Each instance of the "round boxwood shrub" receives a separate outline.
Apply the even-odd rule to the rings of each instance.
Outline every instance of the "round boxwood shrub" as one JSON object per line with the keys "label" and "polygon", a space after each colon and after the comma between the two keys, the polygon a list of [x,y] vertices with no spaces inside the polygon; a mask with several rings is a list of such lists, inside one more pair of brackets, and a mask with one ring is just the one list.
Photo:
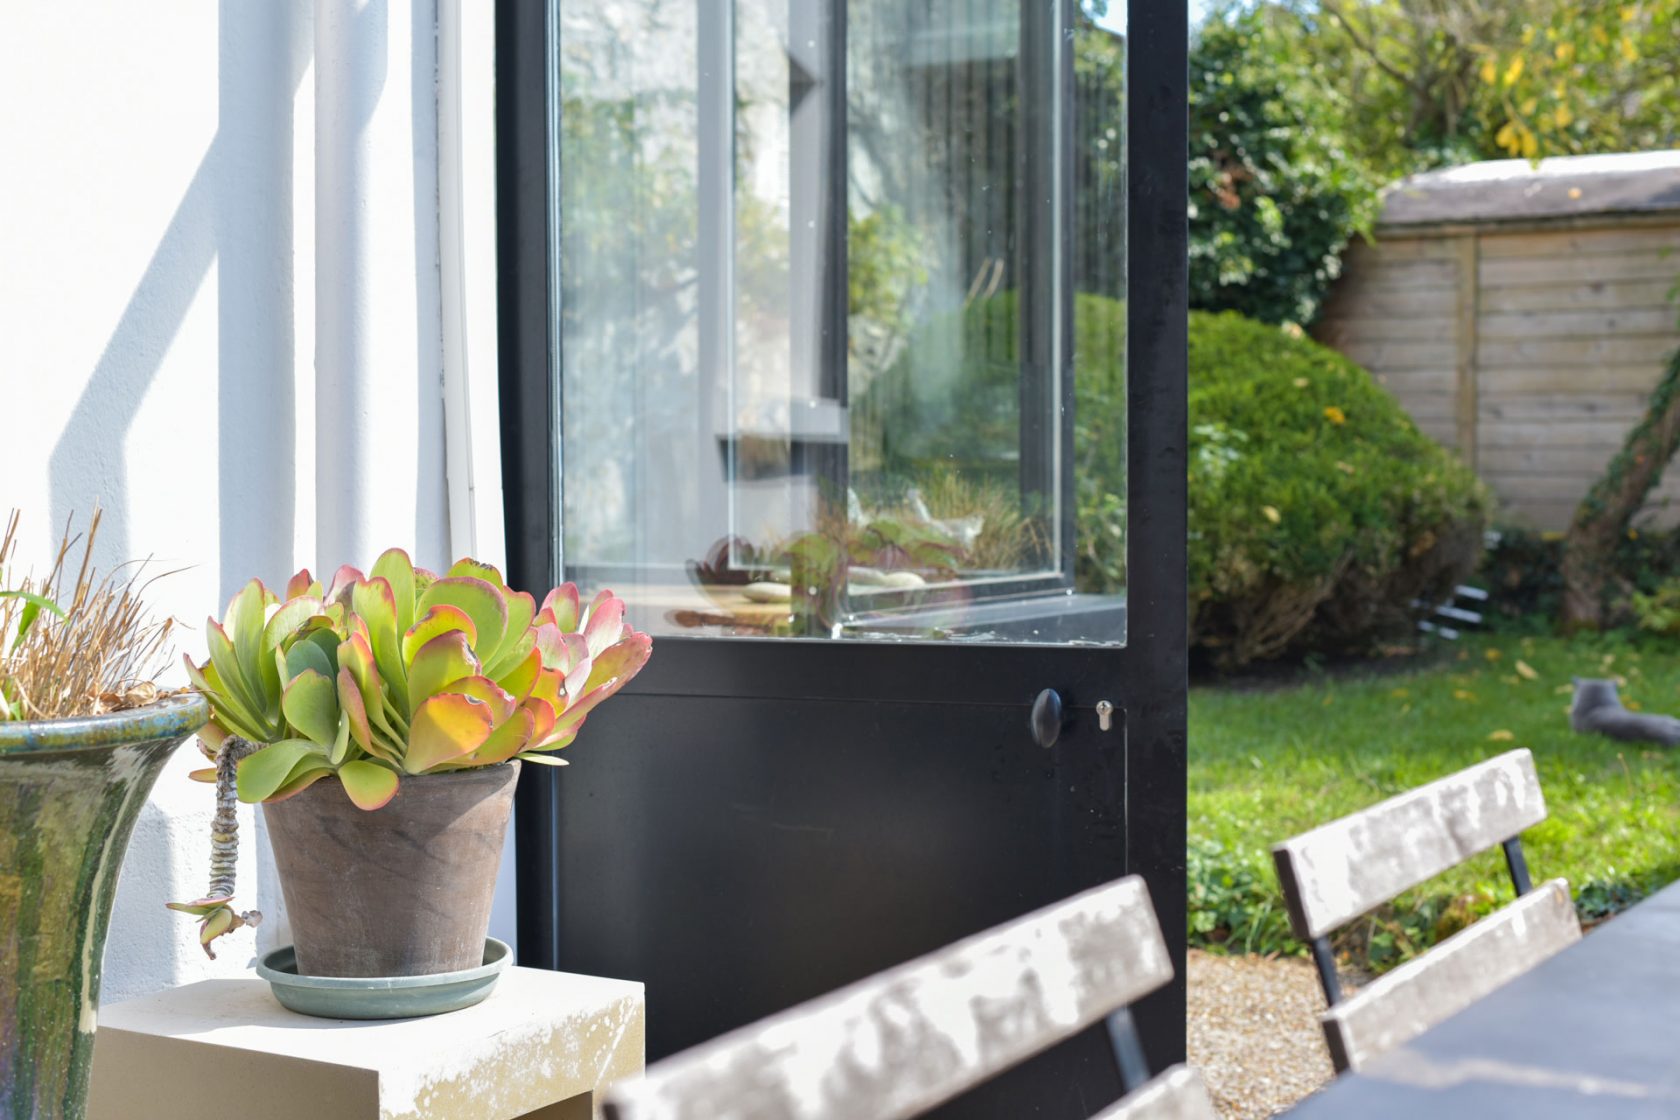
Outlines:
{"label": "round boxwood shrub", "polygon": [[1356,649],[1410,628],[1417,616],[1413,601],[1437,602],[1472,571],[1479,557],[1489,506],[1487,493],[1472,472],[1418,430],[1404,410],[1359,365],[1295,332],[1254,322],[1232,313],[1192,313],[1190,336],[1190,577],[1192,640],[1229,665],[1299,649]]}

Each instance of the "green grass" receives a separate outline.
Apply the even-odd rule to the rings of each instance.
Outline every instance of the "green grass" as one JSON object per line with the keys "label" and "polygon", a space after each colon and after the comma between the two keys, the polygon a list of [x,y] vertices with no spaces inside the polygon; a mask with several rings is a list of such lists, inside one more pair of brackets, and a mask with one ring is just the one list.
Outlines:
{"label": "green grass", "polygon": [[[1550,816],[1522,837],[1534,879],[1567,877],[1584,919],[1621,909],[1680,875],[1680,748],[1671,750],[1574,734],[1567,725],[1572,676],[1621,677],[1623,701],[1648,711],[1680,714],[1680,647],[1611,636],[1576,639],[1487,635],[1467,639],[1417,670],[1352,677],[1307,676],[1298,684],[1263,690],[1210,686],[1193,689],[1190,698],[1189,824],[1191,943],[1254,952],[1298,952],[1283,915],[1268,851],[1276,841],[1520,745],[1533,750]],[[1358,964],[1380,970],[1400,961],[1511,898],[1511,889],[1498,848],[1414,890],[1339,936],[1337,945]]]}

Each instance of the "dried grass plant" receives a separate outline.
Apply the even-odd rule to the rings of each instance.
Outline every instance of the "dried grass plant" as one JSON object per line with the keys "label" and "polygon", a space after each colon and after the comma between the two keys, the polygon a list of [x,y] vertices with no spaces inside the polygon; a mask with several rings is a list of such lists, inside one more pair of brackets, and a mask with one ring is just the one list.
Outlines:
{"label": "dried grass plant", "polygon": [[[154,621],[143,601],[147,590],[160,575],[142,579],[145,563],[130,562],[101,577],[91,564],[102,513],[96,506],[85,533],[72,534],[73,521],[67,521],[53,564],[44,579],[30,575],[14,583],[12,571],[20,514],[13,509],[0,542],[0,721],[53,719],[92,715],[144,706],[166,695],[155,683],[170,658],[173,620]],[[73,583],[66,582],[72,555],[80,547]]]}

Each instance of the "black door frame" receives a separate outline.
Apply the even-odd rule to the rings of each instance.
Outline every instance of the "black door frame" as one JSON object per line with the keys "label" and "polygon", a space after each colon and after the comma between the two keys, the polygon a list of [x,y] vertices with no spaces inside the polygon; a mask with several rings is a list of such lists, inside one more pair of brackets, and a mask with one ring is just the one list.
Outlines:
{"label": "black door frame", "polygon": [[[1181,1059],[1184,1016],[1187,637],[1186,561],[1187,133],[1187,12],[1184,0],[1130,0],[1127,35],[1127,235],[1128,533],[1127,640],[1123,648],[801,642],[794,657],[784,639],[660,637],[657,656],[625,692],[651,695],[890,702],[995,703],[1001,698],[1028,704],[1040,687],[1054,686],[1068,709],[1091,709],[1100,698],[1114,702],[1126,733],[1126,869],[1145,875],[1175,959],[1176,983],[1139,1007],[1146,1035],[1169,1040],[1151,1045],[1156,1062]],[[514,586],[548,587],[557,579],[554,549],[559,470],[550,423],[560,401],[553,335],[557,297],[550,280],[550,185],[558,170],[547,75],[552,39],[548,0],[497,0],[497,141],[501,429],[509,579]],[[518,791],[516,824],[519,958],[524,965],[554,969],[561,960],[554,852],[558,834],[558,784],[551,768],[529,766]],[[1169,1038],[1174,1021],[1179,1032],[1176,1054]]]}

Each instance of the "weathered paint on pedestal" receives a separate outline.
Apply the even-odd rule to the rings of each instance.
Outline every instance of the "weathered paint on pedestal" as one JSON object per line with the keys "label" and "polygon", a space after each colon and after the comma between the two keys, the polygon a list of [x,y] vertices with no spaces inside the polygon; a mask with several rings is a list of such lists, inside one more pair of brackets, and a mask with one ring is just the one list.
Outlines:
{"label": "weathered paint on pedestal", "polygon": [[513,967],[486,1001],[462,1010],[424,1018],[382,1021],[331,1020],[298,1015],[281,1007],[261,980],[210,980],[114,1004],[106,1010],[98,1037],[88,1120],[505,1120],[581,1120],[598,1115],[601,1096],[609,1086],[642,1073],[644,1058],[644,992],[641,983]]}
{"label": "weathered paint on pedestal", "polygon": [[117,879],[133,826],[162,767],[175,748],[208,720],[208,705],[195,695],[175,698],[147,708],[82,719],[0,723],[0,1118],[7,1120],[82,1120],[92,1055],[103,950]]}

